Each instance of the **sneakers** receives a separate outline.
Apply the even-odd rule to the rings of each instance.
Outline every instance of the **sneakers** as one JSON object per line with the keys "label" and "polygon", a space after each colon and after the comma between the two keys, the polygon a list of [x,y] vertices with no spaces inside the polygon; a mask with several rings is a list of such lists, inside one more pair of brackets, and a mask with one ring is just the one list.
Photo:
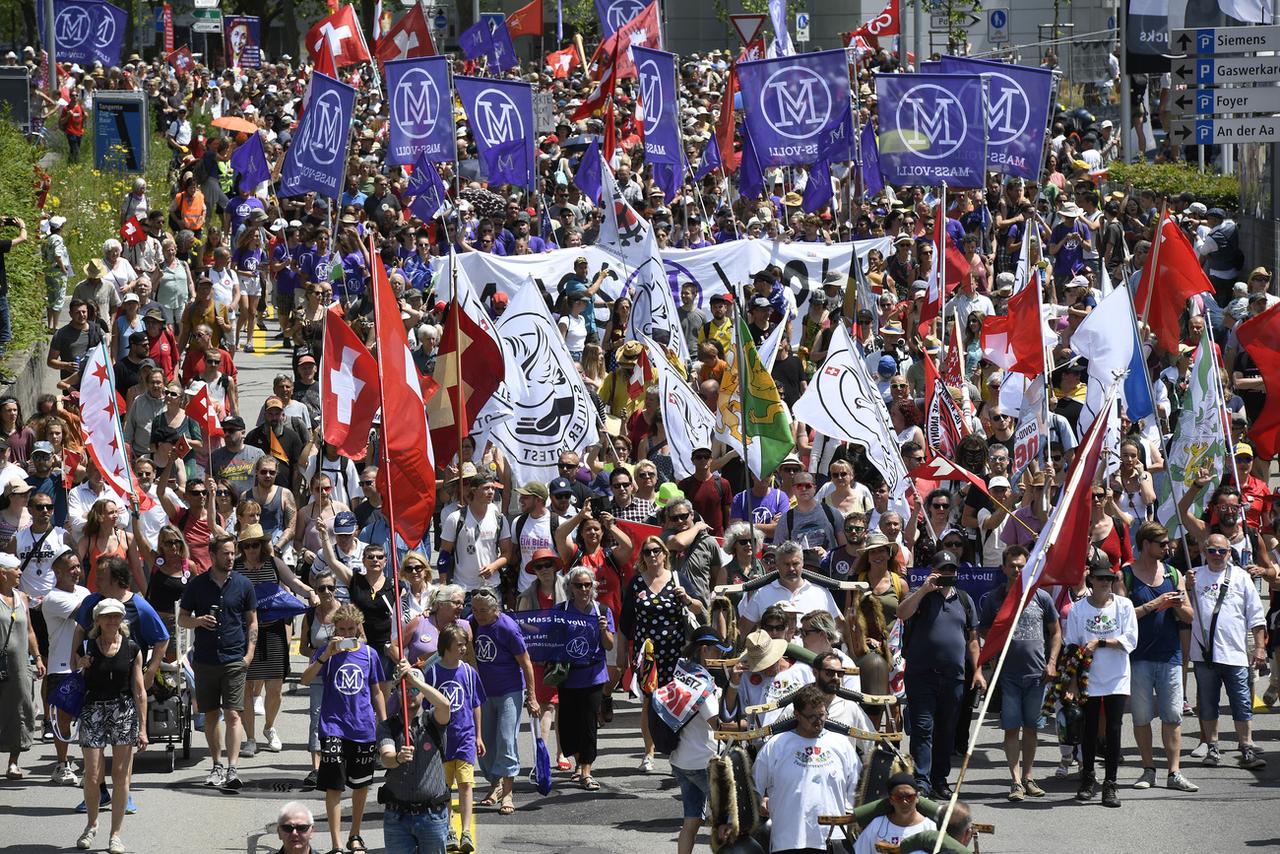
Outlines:
{"label": "sneakers", "polygon": [[1188,754],[1193,758],[1203,759],[1206,755],[1208,747],[1208,742],[1200,741],[1195,748]]}
{"label": "sneakers", "polygon": [[122,841],[118,835],[113,834],[110,838],[110,841],[108,849],[108,854],[126,854],[126,849]]}
{"label": "sneakers", "polygon": [[1027,778],[1021,783],[1028,797],[1038,798],[1043,797],[1047,794],[1033,779]]}
{"label": "sneakers", "polygon": [[265,749],[271,752],[280,752],[282,749],[282,742],[275,728],[269,728],[264,730],[263,736],[266,741]]}
{"label": "sneakers", "polygon": [[311,791],[315,789],[318,775],[318,771],[312,769],[305,777],[302,784],[303,791]]}
{"label": "sneakers", "polygon": [[446,851],[450,854],[454,854],[458,851],[459,841],[458,835],[450,826],[446,840]]}
{"label": "sneakers", "polygon": [[82,850],[86,850],[90,849],[96,836],[97,826],[86,827],[76,842],[76,848]]}
{"label": "sneakers", "polygon": [[1087,801],[1092,800],[1095,795],[1096,787],[1096,779],[1093,774],[1089,772],[1084,772],[1082,776],[1080,785],[1076,795],[1076,800],[1083,801]]}
{"label": "sneakers", "polygon": [[243,758],[251,758],[255,756],[257,752],[257,744],[255,739],[248,739],[243,742],[241,746],[240,755]]}
{"label": "sneakers", "polygon": [[1023,785],[1014,781],[1010,787],[1009,792],[1006,799],[1011,802],[1020,802],[1024,800],[1026,796],[1026,792]]}
{"label": "sneakers", "polygon": [[1216,743],[1208,744],[1202,763],[1204,766],[1213,767],[1220,766],[1222,759],[1222,755]]}
{"label": "sneakers", "polygon": [[224,766],[220,763],[215,763],[207,777],[204,784],[207,787],[221,787],[225,780],[226,772]]}
{"label": "sneakers", "polygon": [[458,847],[459,854],[473,854],[475,847],[470,830],[462,831]]}
{"label": "sneakers", "polygon": [[645,755],[642,759],[639,765],[639,770],[642,772],[652,772],[654,768],[654,761],[653,757],[649,755]]}
{"label": "sneakers", "polygon": [[125,809],[126,815],[133,815],[137,813],[138,809],[133,800],[131,794],[127,796],[126,811]]}
{"label": "sneakers", "polygon": [[1102,790],[1101,802],[1104,807],[1115,808],[1119,808],[1121,804],[1118,794],[1118,787],[1116,783],[1108,781],[1103,783]]}
{"label": "sneakers", "polygon": [[[100,789],[100,797],[99,804],[100,808],[109,807],[111,803],[111,796],[109,791],[104,785]],[[75,809],[76,813],[87,814],[87,808],[83,799]]]}
{"label": "sneakers", "polygon": [[1068,779],[1071,773],[1071,767],[1077,762],[1071,757],[1063,757],[1055,770],[1055,779]]}
{"label": "sneakers", "polygon": [[1185,792],[1195,792],[1199,791],[1199,787],[1195,784],[1191,782],[1180,772],[1170,772],[1167,779],[1167,788]]}
{"label": "sneakers", "polygon": [[242,789],[243,783],[234,766],[229,766],[226,771],[224,779],[220,785],[220,789],[224,791],[237,792]]}
{"label": "sneakers", "polygon": [[1144,768],[1141,776],[1133,785],[1134,789],[1144,790],[1152,788],[1155,784],[1155,778],[1156,772],[1154,768]]}
{"label": "sneakers", "polygon": [[1264,704],[1270,707],[1274,707],[1280,700],[1280,691],[1273,685],[1264,692],[1262,699]]}
{"label": "sneakers", "polygon": [[1266,767],[1266,761],[1261,757],[1257,748],[1252,745],[1245,745],[1241,747],[1241,755],[1238,761],[1239,767],[1249,770],[1259,770]]}
{"label": "sneakers", "polygon": [[80,782],[79,778],[74,771],[70,763],[58,763],[54,771],[51,776],[52,781],[55,785],[78,786]]}
{"label": "sneakers", "polygon": [[265,717],[265,701],[264,696],[260,695],[254,698],[254,711],[256,716]]}
{"label": "sneakers", "polygon": [[1195,716],[1194,708],[1189,700],[1184,700],[1182,707],[1182,716]]}
{"label": "sneakers", "polygon": [[43,720],[41,738],[43,742],[52,742],[54,737],[51,720],[47,717]]}

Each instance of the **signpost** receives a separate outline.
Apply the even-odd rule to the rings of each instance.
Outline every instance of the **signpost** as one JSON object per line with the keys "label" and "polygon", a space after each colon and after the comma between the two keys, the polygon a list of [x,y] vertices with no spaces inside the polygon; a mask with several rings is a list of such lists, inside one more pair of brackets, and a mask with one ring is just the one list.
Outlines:
{"label": "signpost", "polygon": [[1175,83],[1184,83],[1188,85],[1211,85],[1223,83],[1245,83],[1274,82],[1280,78],[1280,56],[1216,58],[1201,58],[1176,60],[1172,63],[1171,72]]}
{"label": "signpost", "polygon": [[796,42],[801,44],[810,42],[810,15],[806,12],[800,12],[796,14],[795,22],[796,24]]}
{"label": "signpost", "polygon": [[1171,122],[1170,134],[1177,145],[1215,145],[1225,143],[1261,142],[1266,143],[1280,142],[1280,116],[1260,116],[1247,118],[1199,118],[1192,121],[1184,120]]}
{"label": "signpost", "polygon": [[1181,92],[1174,102],[1183,115],[1207,115],[1229,113],[1265,113],[1280,112],[1280,87],[1258,87],[1256,88],[1225,88],[1192,90]]}
{"label": "signpost", "polygon": [[220,4],[220,0],[194,0],[194,9],[214,9],[218,8]]}
{"label": "signpost", "polygon": [[767,16],[763,14],[730,14],[730,19],[744,46],[748,46],[756,39],[762,28]]}
{"label": "signpost", "polygon": [[222,12],[216,8],[203,9],[197,8],[192,11],[193,20],[192,28],[193,32],[222,34]]}
{"label": "signpost", "polygon": [[1205,56],[1215,56],[1219,54],[1235,54],[1280,51],[1280,26],[1251,26],[1184,29],[1174,29],[1170,44],[1180,52]]}
{"label": "signpost", "polygon": [[988,9],[988,41],[992,44],[1006,44],[1010,42],[1009,21],[1009,9],[1005,7],[997,7]]}

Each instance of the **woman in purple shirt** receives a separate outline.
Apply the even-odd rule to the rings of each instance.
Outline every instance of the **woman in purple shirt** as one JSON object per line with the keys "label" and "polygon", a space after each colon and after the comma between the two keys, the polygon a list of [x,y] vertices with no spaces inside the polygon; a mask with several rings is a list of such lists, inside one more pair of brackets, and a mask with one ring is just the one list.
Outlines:
{"label": "woman in purple shirt", "polygon": [[[560,707],[559,725],[561,746],[565,755],[575,757],[578,763],[575,777],[584,790],[595,791],[601,786],[591,775],[592,766],[597,755],[597,731],[604,686],[608,679],[605,654],[613,648],[615,627],[611,611],[596,601],[596,577],[592,570],[581,565],[569,571],[567,578],[571,599],[556,607],[572,614],[597,616],[598,630],[598,644],[591,644],[597,637],[588,635],[584,644],[575,644],[580,638],[575,638],[566,645],[570,658],[570,669],[567,677],[559,689]],[[580,658],[574,655],[576,649],[583,649]]]}
{"label": "woman in purple shirt", "polygon": [[247,328],[246,341],[244,347],[245,352],[254,353],[253,335],[259,300],[262,291],[260,269],[265,257],[261,244],[261,231],[257,227],[249,226],[242,231],[232,257],[232,265],[238,275],[240,290],[240,302],[236,321],[235,340],[237,347],[240,341],[241,331]]}
{"label": "woman in purple shirt", "polygon": [[473,593],[471,622],[476,664],[486,697],[482,705],[482,738],[487,750],[479,759],[480,771],[490,785],[489,793],[479,802],[480,807],[499,805],[499,815],[514,814],[513,779],[521,772],[517,743],[522,705],[535,719],[540,711],[532,689],[535,683],[532,665],[521,629],[510,616],[501,613],[499,600],[491,588],[483,587]]}

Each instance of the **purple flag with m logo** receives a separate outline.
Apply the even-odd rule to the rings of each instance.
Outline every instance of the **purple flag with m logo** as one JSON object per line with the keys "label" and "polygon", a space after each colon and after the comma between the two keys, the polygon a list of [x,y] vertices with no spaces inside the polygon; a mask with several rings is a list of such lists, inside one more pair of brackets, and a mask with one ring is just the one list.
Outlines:
{"label": "purple flag with m logo", "polygon": [[533,116],[532,87],[526,82],[457,76],[454,83],[471,126],[472,135],[476,140],[485,176],[490,184],[509,184],[533,190],[534,186],[534,138],[536,134]]}
{"label": "purple flag with m logo", "polygon": [[[844,50],[831,50],[742,63],[736,66],[746,122],[761,167],[814,163],[817,158],[822,132],[849,107],[849,85],[846,56]],[[847,141],[843,150],[831,153],[831,159],[838,162],[850,159]]]}
{"label": "purple flag with m logo", "polygon": [[889,184],[936,185],[945,181],[952,188],[983,188],[987,162],[984,81],[976,74],[920,74],[880,75],[876,81],[879,104],[879,132],[877,149],[883,178]]}

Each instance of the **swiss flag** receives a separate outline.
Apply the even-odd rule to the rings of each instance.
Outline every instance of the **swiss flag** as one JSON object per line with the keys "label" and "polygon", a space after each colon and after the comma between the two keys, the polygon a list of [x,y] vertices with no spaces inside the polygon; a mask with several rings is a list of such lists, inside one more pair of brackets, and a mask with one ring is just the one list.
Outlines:
{"label": "swiss flag", "polygon": [[377,42],[375,53],[379,63],[395,60],[428,57],[436,55],[429,27],[426,21],[421,5],[416,4]]}
{"label": "swiss flag", "polygon": [[223,436],[224,432],[220,422],[220,416],[216,405],[209,396],[207,386],[202,386],[200,390],[187,405],[185,409],[186,414],[200,425],[204,433],[206,441]]}
{"label": "swiss flag", "polygon": [[170,52],[166,57],[166,61],[171,65],[178,76],[182,76],[191,71],[194,65],[194,61],[190,47],[185,45]]}
{"label": "swiss flag", "polygon": [[365,42],[363,34],[352,7],[347,5],[330,15],[323,18],[309,29],[306,36],[306,45],[313,62],[318,64],[321,54],[321,47],[327,43],[332,54],[336,69],[372,60]]}
{"label": "swiss flag", "polygon": [[323,436],[325,442],[337,448],[339,454],[352,459],[361,459],[365,455],[375,413],[378,407],[378,364],[364,344],[346,322],[339,307],[335,305],[326,312],[323,343],[324,363],[320,376]]}
{"label": "swiss flag", "polygon": [[967,482],[979,489],[983,493],[989,495],[987,486],[982,478],[940,454],[936,453],[930,448],[925,448],[926,461],[908,473],[909,477],[935,481],[962,481]]}
{"label": "swiss flag", "polygon": [[1009,299],[1007,316],[991,316],[984,320],[981,335],[981,342],[984,358],[1006,370],[1016,371],[1033,377],[1044,373],[1044,352],[1043,323],[1040,310],[1040,291],[1038,286],[1024,288]]}
{"label": "swiss flag", "polygon": [[1180,336],[1180,319],[1190,297],[1213,289],[1203,271],[1194,249],[1177,223],[1162,214],[1159,234],[1148,255],[1134,301],[1141,322],[1145,322],[1155,335],[1160,349],[1170,353],[1177,353]]}
{"label": "swiss flag", "polygon": [[128,246],[134,246],[145,241],[147,236],[143,230],[139,221],[136,216],[132,216],[122,224],[120,231],[120,239]]}
{"label": "swiss flag", "polygon": [[506,22],[509,34],[512,39],[522,36],[542,36],[544,15],[543,0],[532,0],[529,3],[507,16]]}
{"label": "swiss flag", "polygon": [[767,48],[764,38],[757,38],[742,48],[738,61],[754,61],[766,58]]}
{"label": "swiss flag", "polygon": [[[599,47],[592,61],[592,66],[597,74],[597,85],[571,116],[571,121],[579,121],[585,119],[602,110],[616,88],[618,55],[617,50],[617,41],[612,38]],[[608,50],[604,49],[608,44]]]}
{"label": "swiss flag", "polygon": [[571,46],[562,50],[550,53],[546,57],[546,64],[555,79],[567,79],[571,73],[582,64],[574,47]]}
{"label": "swiss flag", "polygon": [[436,481],[425,411],[425,395],[421,378],[413,361],[398,303],[388,281],[384,265],[370,239],[369,253],[372,258],[372,286],[382,418],[383,459],[379,461],[379,486],[385,502],[384,511],[396,531],[411,549],[421,542],[431,522],[435,504]]}

